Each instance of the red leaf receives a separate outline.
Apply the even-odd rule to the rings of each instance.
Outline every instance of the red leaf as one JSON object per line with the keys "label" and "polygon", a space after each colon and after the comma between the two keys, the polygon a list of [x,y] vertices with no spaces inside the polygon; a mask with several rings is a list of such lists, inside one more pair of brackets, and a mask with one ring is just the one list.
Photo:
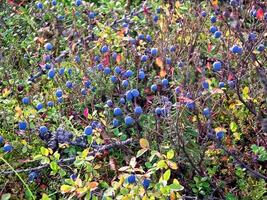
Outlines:
{"label": "red leaf", "polygon": [[261,8],[257,10],[257,14],[256,15],[257,19],[262,20],[264,16],[264,12],[262,8]]}
{"label": "red leaf", "polygon": [[83,115],[87,118],[89,113],[89,111],[87,107],[84,109]]}
{"label": "red leaf", "polygon": [[211,50],[212,47],[210,43],[208,45],[207,51],[208,49],[208,53],[212,51]]}
{"label": "red leaf", "polygon": [[108,53],[104,56],[104,60],[103,58],[102,62],[104,65],[105,66],[109,66],[110,64],[110,54]]}
{"label": "red leaf", "polygon": [[228,81],[233,80],[235,79],[232,73],[231,72],[228,76]]}

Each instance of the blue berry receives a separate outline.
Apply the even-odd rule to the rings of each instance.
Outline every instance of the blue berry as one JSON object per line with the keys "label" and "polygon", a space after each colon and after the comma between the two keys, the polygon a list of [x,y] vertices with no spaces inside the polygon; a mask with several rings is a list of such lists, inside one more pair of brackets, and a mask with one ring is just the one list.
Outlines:
{"label": "blue berry", "polygon": [[51,68],[51,64],[47,63],[45,65],[45,69],[48,70],[52,69]]}
{"label": "blue berry", "polygon": [[7,153],[8,152],[12,151],[13,149],[13,147],[9,144],[5,144],[3,148],[3,151]]}
{"label": "blue berry", "polygon": [[169,82],[168,79],[163,79],[161,82],[163,86],[168,86]]}
{"label": "blue berry", "polygon": [[90,12],[88,16],[90,20],[91,19],[94,19],[95,17],[95,13],[94,12]]}
{"label": "blue berry", "polygon": [[115,118],[116,119],[113,119],[112,123],[114,127],[118,127],[120,123],[119,124],[119,120]]}
{"label": "blue berry", "polygon": [[86,88],[89,88],[91,84],[91,83],[88,79],[87,82],[86,80],[84,84]]}
{"label": "blue berry", "polygon": [[87,126],[84,130],[84,134],[88,136],[91,135],[92,135],[93,131],[93,130],[92,126]]}
{"label": "blue berry", "polygon": [[107,100],[106,104],[110,107],[114,106],[113,105],[113,104],[112,100]]}
{"label": "blue berry", "polygon": [[37,111],[41,110],[43,108],[43,104],[42,103],[38,103],[36,107]]}
{"label": "blue berry", "polygon": [[126,78],[127,77],[129,77],[133,76],[133,71],[131,70],[127,70],[125,73]]}
{"label": "blue berry", "polygon": [[47,104],[48,107],[53,107],[54,106],[54,102],[52,101],[48,101]]}
{"label": "blue berry", "polygon": [[118,80],[116,76],[111,76],[110,80],[114,83],[116,83]]}
{"label": "blue berry", "polygon": [[71,174],[70,176],[70,180],[71,179],[74,181],[79,177],[75,174]]}
{"label": "blue berry", "polygon": [[209,117],[210,115],[210,110],[207,106],[207,108],[204,108],[203,113],[203,114],[205,117]]}
{"label": "blue berry", "polygon": [[132,88],[131,93],[133,97],[138,97],[140,94],[138,90],[137,89],[133,89]]}
{"label": "blue berry", "polygon": [[214,34],[215,39],[216,38],[220,38],[222,34],[220,31],[216,31]]}
{"label": "blue berry", "polygon": [[255,33],[250,33],[248,37],[248,40],[252,42],[256,40],[256,36],[257,37]]}
{"label": "blue berry", "polygon": [[129,101],[130,101],[134,98],[131,92],[132,91],[127,91],[125,95],[126,95],[126,100]]}
{"label": "blue berry", "polygon": [[191,110],[195,109],[195,102],[189,102],[191,103],[186,103],[187,108],[190,110]]}
{"label": "blue berry", "polygon": [[31,182],[33,182],[38,176],[36,172],[31,172],[28,176],[28,180]]}
{"label": "blue berry", "polygon": [[138,77],[140,80],[144,80],[146,75],[145,74],[143,71],[139,71]]}
{"label": "blue berry", "polygon": [[67,81],[66,83],[66,87],[70,89],[73,87],[73,83],[71,81]]}
{"label": "blue berry", "polygon": [[57,2],[56,0],[52,0],[51,4],[53,5],[51,6],[56,6]]}
{"label": "blue berry", "polygon": [[144,40],[145,38],[144,34],[139,34],[138,37],[139,40]]}
{"label": "blue berry", "polygon": [[104,65],[101,63],[100,62],[97,66],[97,68],[100,72],[101,71],[104,69]]}
{"label": "blue berry", "polygon": [[0,138],[0,145],[4,143],[4,139],[1,135]]}
{"label": "blue berry", "polygon": [[146,35],[146,38],[147,42],[152,42],[152,39],[150,35]]}
{"label": "blue berry", "polygon": [[100,60],[100,58],[97,54],[94,58],[94,61],[99,62]]}
{"label": "blue berry", "polygon": [[59,69],[59,75],[63,75],[65,71],[65,68],[63,67]]}
{"label": "blue berry", "polygon": [[109,74],[111,73],[111,69],[109,67],[105,67],[104,70],[104,74],[108,75]]}
{"label": "blue berry", "polygon": [[134,123],[134,119],[132,117],[128,116],[127,115],[124,119],[125,124],[128,126],[132,125]]}
{"label": "blue berry", "polygon": [[26,130],[27,126],[27,122],[26,121],[22,121],[20,122],[19,123],[19,130]]}
{"label": "blue berry", "polygon": [[206,17],[207,15],[208,14],[204,11],[202,11],[201,14],[202,17]]}
{"label": "blue berry", "polygon": [[116,116],[122,115],[122,110],[120,108],[116,107],[115,109],[114,107],[113,114]]}
{"label": "blue berry", "polygon": [[46,43],[44,46],[47,51],[51,51],[53,49],[53,45],[50,43]]}
{"label": "blue berry", "polygon": [[169,65],[171,64],[171,58],[166,58],[166,64]]}
{"label": "blue berry", "polygon": [[224,137],[224,132],[222,131],[220,131],[216,133],[216,136],[218,140],[222,140]]}
{"label": "blue berry", "polygon": [[37,2],[36,7],[39,9],[43,9],[43,4],[41,2]]}
{"label": "blue berry", "polygon": [[63,103],[63,98],[61,97],[57,99],[58,103]]}
{"label": "blue berry", "polygon": [[142,55],[141,58],[141,62],[146,62],[148,60],[148,56],[146,55]]}
{"label": "blue berry", "polygon": [[106,53],[108,50],[108,46],[104,45],[101,49],[102,54],[103,53]]}
{"label": "blue berry", "polygon": [[218,28],[216,26],[212,26],[209,31],[214,34],[217,30],[218,32]]}
{"label": "blue berry", "polygon": [[68,74],[71,75],[73,71],[72,68],[69,68],[68,70]]}
{"label": "blue berry", "polygon": [[117,57],[117,53],[115,52],[112,53],[112,57],[115,61]]}
{"label": "blue berry", "polygon": [[210,19],[211,23],[215,23],[217,20],[218,19],[214,16],[213,15]]}
{"label": "blue berry", "polygon": [[219,82],[219,88],[224,88],[225,87],[225,83],[223,82]]}
{"label": "blue berry", "polygon": [[178,85],[175,89],[175,93],[177,94],[180,94],[181,90],[179,86]]}
{"label": "blue berry", "polygon": [[158,85],[155,84],[151,85],[151,90],[152,92],[156,92],[157,90],[157,86]]}
{"label": "blue berry", "polygon": [[55,94],[57,98],[58,96],[58,98],[61,97],[62,97],[63,93],[61,89],[57,89],[57,90]]}
{"label": "blue berry", "polygon": [[136,106],[138,107],[135,107],[134,112],[136,115],[141,115],[143,111],[141,107],[140,106]]}
{"label": "blue berry", "polygon": [[222,65],[220,61],[217,61],[213,63],[213,70],[216,72],[221,70]]}
{"label": "blue berry", "polygon": [[202,83],[202,87],[205,89],[209,89],[209,83],[205,81]]}
{"label": "blue berry", "polygon": [[114,71],[116,74],[120,74],[121,73],[121,69],[118,65],[117,67],[115,67]]}
{"label": "blue berry", "polygon": [[127,80],[123,80],[122,83],[123,88],[124,87],[128,87],[129,83],[129,81]]}
{"label": "blue berry", "polygon": [[82,4],[82,0],[76,0],[75,3],[76,6],[80,6]]}
{"label": "blue berry", "polygon": [[263,52],[265,49],[265,48],[264,44],[260,44],[257,48],[257,49],[259,52]]}
{"label": "blue berry", "polygon": [[153,18],[153,21],[156,22],[157,22],[159,18],[156,14]]}
{"label": "blue berry", "polygon": [[78,63],[81,61],[80,56],[78,55],[76,55],[74,59],[75,62]]}
{"label": "blue berry", "polygon": [[22,103],[25,104],[29,104],[30,102],[30,98],[29,97],[25,97],[22,99]]}
{"label": "blue berry", "polygon": [[48,77],[49,79],[53,79],[55,76],[55,70],[54,69],[50,69],[48,72]]}
{"label": "blue berry", "polygon": [[136,176],[134,175],[130,175],[130,177],[129,175],[127,179],[129,184],[132,184],[136,182]]}
{"label": "blue berry", "polygon": [[161,115],[162,113],[162,109],[159,107],[158,106],[155,110],[155,112],[157,115]]}
{"label": "blue berry", "polygon": [[40,126],[39,131],[40,134],[43,135],[47,133],[48,132],[48,128],[45,126]]}
{"label": "blue berry", "polygon": [[81,90],[81,94],[84,96],[88,95],[87,94],[87,92],[86,88],[82,88]]}
{"label": "blue berry", "polygon": [[171,52],[175,52],[176,48],[175,46],[171,46],[170,49]]}
{"label": "blue berry", "polygon": [[144,179],[142,184],[144,188],[144,189],[148,189],[149,186],[151,181],[148,179]]}
{"label": "blue berry", "polygon": [[232,53],[237,54],[242,54],[243,51],[242,48],[237,45],[233,45],[235,46],[231,47],[230,51],[231,49]]}
{"label": "blue berry", "polygon": [[156,56],[158,53],[158,49],[156,48],[152,48],[151,50],[151,54],[152,56]]}
{"label": "blue berry", "polygon": [[234,80],[230,80],[229,79],[228,84],[230,88],[234,88],[235,86],[235,81]]}

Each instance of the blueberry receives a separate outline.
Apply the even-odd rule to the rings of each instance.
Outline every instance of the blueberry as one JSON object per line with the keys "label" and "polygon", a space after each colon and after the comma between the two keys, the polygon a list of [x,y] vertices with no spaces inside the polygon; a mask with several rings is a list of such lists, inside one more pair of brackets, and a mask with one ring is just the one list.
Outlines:
{"label": "blueberry", "polygon": [[185,64],[181,61],[178,63],[178,67],[182,68],[184,65]]}
{"label": "blueberry", "polygon": [[47,51],[51,51],[53,49],[53,45],[50,43],[46,43],[44,46]]}
{"label": "blueberry", "polygon": [[152,42],[152,39],[150,35],[146,35],[146,41],[148,42]]}
{"label": "blueberry", "polygon": [[168,86],[169,82],[168,79],[163,79],[161,82],[163,86]]}
{"label": "blueberry", "polygon": [[102,53],[106,53],[108,50],[108,46],[104,45],[103,47],[102,45],[101,51]]}
{"label": "blueberry", "polygon": [[217,20],[218,19],[214,16],[213,15],[210,19],[211,23],[215,23]]}
{"label": "blueberry", "polygon": [[66,83],[66,87],[70,89],[73,87],[73,83],[71,81],[67,81]]}
{"label": "blueberry", "polygon": [[238,6],[239,2],[236,0],[230,0],[230,5],[236,7],[234,6]]}
{"label": "blueberry", "polygon": [[148,179],[144,179],[142,184],[144,188],[144,189],[148,189],[149,186],[151,181]]}
{"label": "blueberry", "polygon": [[56,0],[52,0],[51,4],[53,5],[51,6],[56,6],[57,2]]}
{"label": "blueberry", "polygon": [[156,56],[158,53],[158,49],[156,48],[152,48],[150,53],[151,53],[152,56]]}
{"label": "blueberry", "polygon": [[63,75],[65,71],[65,68],[63,67],[59,69],[59,75]]}
{"label": "blueberry", "polygon": [[82,0],[76,0],[75,3],[76,6],[80,6],[82,4]]}
{"label": "blueberry", "polygon": [[22,103],[25,104],[29,104],[30,102],[30,98],[29,97],[25,97],[22,99]]}
{"label": "blueberry", "polygon": [[1,135],[0,138],[0,145],[4,143],[4,139]]}
{"label": "blueberry", "polygon": [[152,87],[150,88],[152,92],[156,92],[157,90],[157,86],[158,85],[154,84],[150,86]]}
{"label": "blueberry", "polygon": [[129,184],[132,184],[136,182],[136,176],[134,175],[130,175],[130,177],[129,175],[127,179]]}
{"label": "blueberry", "polygon": [[214,34],[215,39],[216,38],[220,38],[222,34],[220,31],[216,31]]}
{"label": "blueberry", "polygon": [[140,106],[136,106],[138,107],[135,107],[134,112],[136,115],[141,115],[143,111],[141,107]]}
{"label": "blueberry", "polygon": [[138,77],[140,80],[144,80],[146,75],[145,74],[143,71],[139,71]]}
{"label": "blueberry", "polygon": [[38,103],[36,107],[37,111],[41,110],[43,108],[43,104],[42,103]]}
{"label": "blueberry", "polygon": [[169,65],[171,64],[171,58],[166,58],[166,64]]}
{"label": "blueberry", "polygon": [[47,104],[48,107],[53,107],[54,106],[54,102],[52,101],[48,101]]}
{"label": "blueberry", "polygon": [[104,70],[104,74],[108,75],[109,74],[111,73],[111,69],[109,67],[105,67]]}
{"label": "blueberry", "polygon": [[26,130],[27,126],[27,122],[26,121],[22,121],[20,122],[19,123],[19,130]]}
{"label": "blueberry", "polygon": [[100,58],[97,54],[94,58],[94,61],[99,62],[100,60]]}
{"label": "blueberry", "polygon": [[123,80],[122,83],[123,88],[124,87],[128,87],[129,83],[129,81],[127,80]]}
{"label": "blueberry", "polygon": [[101,63],[100,62],[97,66],[97,68],[100,72],[101,71],[104,69],[104,65]]}
{"label": "blueberry", "polygon": [[224,88],[225,87],[225,83],[223,82],[219,82],[219,88]]}
{"label": "blueberry", "polygon": [[181,90],[179,86],[178,85],[175,89],[175,93],[178,94],[182,93],[181,92]]}
{"label": "blueberry", "polygon": [[33,182],[38,176],[36,172],[31,172],[28,176],[28,180],[31,182]]}
{"label": "blueberry", "polygon": [[58,103],[63,103],[63,98],[61,97],[57,99]]}
{"label": "blueberry", "polygon": [[265,49],[265,48],[264,44],[260,44],[257,48],[257,49],[259,52],[263,52]]}
{"label": "blueberry", "polygon": [[39,9],[43,9],[43,4],[41,2],[37,2],[36,7]]}
{"label": "blueberry", "polygon": [[210,110],[207,106],[207,108],[204,108],[203,113],[203,114],[205,117],[209,117],[210,115]]}
{"label": "blueberry", "polygon": [[90,12],[88,15],[89,19],[94,19],[95,17],[95,13],[94,12]]}
{"label": "blueberry", "polygon": [[54,69],[50,69],[48,72],[48,77],[49,79],[53,79],[55,76],[55,70]]}
{"label": "blueberry", "polygon": [[218,140],[222,140],[224,136],[224,132],[222,131],[220,131],[216,133],[216,136]]}
{"label": "blueberry", "polygon": [[133,71],[131,70],[127,70],[125,73],[126,78],[127,77],[129,77],[133,76]]}
{"label": "blueberry", "polygon": [[124,98],[122,98],[124,97],[120,98],[119,103],[121,104],[125,104],[125,102],[126,102]]}
{"label": "blueberry", "polygon": [[213,70],[216,72],[221,70],[222,65],[220,61],[217,61],[213,63]]}
{"label": "blueberry", "polygon": [[250,33],[248,37],[248,40],[252,42],[256,40],[257,37],[255,33]]}
{"label": "blueberry", "polygon": [[218,28],[216,26],[212,26],[209,31],[214,34],[217,30],[218,32]]}
{"label": "blueberry", "polygon": [[175,52],[176,48],[175,46],[171,46],[170,49],[171,52]]}
{"label": "blueberry", "polygon": [[144,34],[139,34],[138,37],[139,40],[144,40],[145,38]]}
{"label": "blueberry", "polygon": [[141,58],[141,62],[146,62],[148,60],[148,56],[146,55],[142,55]]}
{"label": "blueberry", "polygon": [[133,97],[138,97],[140,94],[138,90],[137,89],[133,89],[132,88],[131,93]]}
{"label": "blueberry", "polygon": [[9,152],[13,150],[13,147],[9,144],[8,143],[4,145],[3,150],[5,152]]}
{"label": "blueberry", "polygon": [[87,126],[84,130],[84,134],[88,136],[91,135],[92,135],[93,131],[93,130],[92,126]]}
{"label": "blueberry", "polygon": [[229,79],[228,84],[230,88],[234,88],[235,86],[235,81],[234,80],[230,80]]}
{"label": "blueberry", "polygon": [[73,71],[72,68],[69,68],[68,70],[68,74],[71,75]]}
{"label": "blueberry", "polygon": [[74,59],[75,62],[78,63],[81,61],[80,56],[78,55],[76,55]]}
{"label": "blueberry", "polygon": [[71,179],[74,181],[79,177],[75,174],[71,174],[70,176],[70,180]]}
{"label": "blueberry", "polygon": [[117,53],[115,52],[112,53],[112,57],[115,61],[117,57]]}
{"label": "blueberry", "polygon": [[127,28],[129,26],[128,23],[124,22],[122,25],[123,28]]}
{"label": "blueberry", "polygon": [[52,69],[51,68],[51,64],[47,63],[45,65],[45,69],[48,70]]}
{"label": "blueberry", "polygon": [[113,114],[116,116],[122,115],[122,111],[119,107],[115,107],[117,108],[114,108]]}
{"label": "blueberry", "polygon": [[91,83],[88,79],[87,82],[86,80],[84,84],[86,88],[89,88],[91,84]]}
{"label": "blueberry", "polygon": [[205,81],[202,83],[203,90],[204,89],[209,89],[209,83]]}
{"label": "blueberry", "polygon": [[107,100],[106,104],[110,107],[114,106],[113,105],[113,104],[112,100]]}
{"label": "blueberry", "polygon": [[82,88],[81,90],[81,94],[84,96],[87,95],[87,91],[86,88]]}
{"label": "blueberry", "polygon": [[242,54],[242,50],[243,52],[242,48],[237,45],[232,46],[230,49],[232,52],[232,53],[237,54]]}
{"label": "blueberry", "polygon": [[128,116],[127,115],[124,119],[125,124],[128,126],[132,125],[134,123],[134,119],[132,117]]}
{"label": "blueberry", "polygon": [[158,106],[155,110],[155,112],[157,115],[161,115],[162,113],[162,109],[159,107]]}
{"label": "blueberry", "polygon": [[161,12],[161,8],[160,7],[156,9],[156,13],[159,14]]}
{"label": "blueberry", "polygon": [[116,83],[118,80],[116,76],[111,76],[110,80],[114,83]]}
{"label": "blueberry", "polygon": [[186,103],[186,107],[190,110],[196,109],[195,108],[195,102],[189,102],[191,103]]}
{"label": "blueberry", "polygon": [[134,98],[132,92],[131,91],[127,91],[125,95],[126,95],[126,100],[129,101],[130,101]]}
{"label": "blueberry", "polygon": [[159,17],[156,15],[154,16],[153,17],[153,21],[156,23],[158,21]]}
{"label": "blueberry", "polygon": [[204,11],[202,11],[201,14],[202,17],[206,17],[207,15],[208,14]]}
{"label": "blueberry", "polygon": [[113,119],[112,123],[114,127],[118,127],[119,125],[119,120],[115,118],[116,119]]}
{"label": "blueberry", "polygon": [[116,74],[120,74],[121,73],[121,69],[118,65],[117,67],[115,67],[114,71]]}
{"label": "blueberry", "polygon": [[58,96],[58,98],[61,97],[62,97],[63,93],[61,89],[57,89],[57,90],[55,94],[57,98]]}
{"label": "blueberry", "polygon": [[40,126],[39,131],[40,134],[43,135],[47,133],[48,131],[47,127],[45,126]]}

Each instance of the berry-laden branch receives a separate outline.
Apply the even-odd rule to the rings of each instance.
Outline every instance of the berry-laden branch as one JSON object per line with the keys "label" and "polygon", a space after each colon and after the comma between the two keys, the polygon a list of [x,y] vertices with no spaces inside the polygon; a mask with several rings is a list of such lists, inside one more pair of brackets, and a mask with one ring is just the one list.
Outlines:
{"label": "berry-laden branch", "polygon": [[[98,153],[104,152],[106,150],[113,149],[111,148],[117,147],[119,148],[123,146],[131,144],[134,142],[132,138],[131,138],[124,141],[118,141],[114,143],[110,144],[104,145],[88,153],[87,157],[91,156],[95,156]],[[49,164],[45,164],[45,165],[38,166],[38,167],[23,169],[12,171],[2,171],[0,174],[3,175],[7,175],[17,173],[30,172],[35,171],[39,171],[45,168],[49,167]],[[59,165],[63,163],[72,162],[74,162],[76,158],[75,156],[67,158],[64,159],[60,159],[58,162]]]}

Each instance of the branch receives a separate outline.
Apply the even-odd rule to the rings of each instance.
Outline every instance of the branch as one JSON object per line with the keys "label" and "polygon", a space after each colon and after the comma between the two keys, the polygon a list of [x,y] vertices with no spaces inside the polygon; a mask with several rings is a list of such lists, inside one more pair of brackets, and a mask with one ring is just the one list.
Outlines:
{"label": "branch", "polygon": [[[129,144],[133,143],[133,139],[131,138],[124,141],[118,141],[114,143],[101,146],[101,147],[96,149],[93,151],[89,152],[87,156],[94,156],[98,153],[100,153],[106,150],[112,149],[112,148],[116,147],[120,148],[125,145],[129,145]],[[50,164],[46,164],[37,167],[24,169],[20,169],[15,171],[2,171],[0,174],[3,175],[7,175],[12,174],[16,172],[17,173],[28,172],[35,171],[39,171],[50,166]],[[74,162],[76,158],[76,156],[72,156],[74,157],[64,158],[66,159],[61,159],[57,162],[59,165],[67,162]]]}

